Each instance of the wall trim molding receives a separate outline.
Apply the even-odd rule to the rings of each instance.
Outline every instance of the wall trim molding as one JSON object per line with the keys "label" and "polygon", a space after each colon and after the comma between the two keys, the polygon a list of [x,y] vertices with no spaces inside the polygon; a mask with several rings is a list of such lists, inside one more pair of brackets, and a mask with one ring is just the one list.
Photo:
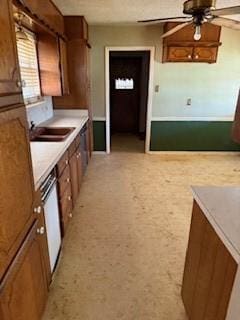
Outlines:
{"label": "wall trim molding", "polygon": [[108,153],[105,151],[93,151],[92,154],[95,155],[105,155]]}
{"label": "wall trim molding", "polygon": [[93,117],[93,121],[106,121],[106,117]]}
{"label": "wall trim molding", "polygon": [[171,116],[173,117],[153,117],[152,116],[151,121],[170,121],[168,122],[175,121],[196,121],[200,121],[205,122],[203,121],[210,122],[233,122],[234,120],[234,116],[230,117],[231,116],[227,117],[175,117]]}
{"label": "wall trim molding", "polygon": [[150,150],[151,130],[152,107],[153,103],[154,75],[154,70],[155,46],[142,46],[110,47],[106,46],[105,49],[105,92],[106,114],[106,149],[107,153],[111,153],[110,120],[110,84],[109,86],[110,78],[110,66],[109,59],[111,51],[150,51],[149,75],[148,98],[147,108],[146,127],[145,151],[146,154]]}
{"label": "wall trim molding", "polygon": [[183,155],[204,155],[211,155],[209,156],[218,155],[224,156],[229,155],[234,155],[239,156],[240,154],[240,152],[238,151],[149,151],[148,154],[151,155],[178,155],[176,156]]}

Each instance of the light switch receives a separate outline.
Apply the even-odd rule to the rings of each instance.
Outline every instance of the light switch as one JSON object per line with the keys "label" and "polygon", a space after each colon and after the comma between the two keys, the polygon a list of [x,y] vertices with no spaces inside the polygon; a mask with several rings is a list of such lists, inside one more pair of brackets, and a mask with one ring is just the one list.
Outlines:
{"label": "light switch", "polygon": [[193,105],[192,104],[192,100],[193,99],[189,98],[188,97],[186,105],[189,106]]}
{"label": "light switch", "polygon": [[158,93],[159,91],[159,85],[155,85],[155,92]]}

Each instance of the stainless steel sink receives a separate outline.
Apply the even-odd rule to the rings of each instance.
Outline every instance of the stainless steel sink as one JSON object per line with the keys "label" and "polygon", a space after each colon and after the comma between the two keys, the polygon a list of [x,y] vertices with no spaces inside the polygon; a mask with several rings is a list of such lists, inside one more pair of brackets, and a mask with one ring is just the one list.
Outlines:
{"label": "stainless steel sink", "polygon": [[33,141],[38,142],[36,141],[43,142],[61,142],[65,140],[71,134],[75,128],[73,127],[36,127],[34,130],[30,131],[30,140]]}

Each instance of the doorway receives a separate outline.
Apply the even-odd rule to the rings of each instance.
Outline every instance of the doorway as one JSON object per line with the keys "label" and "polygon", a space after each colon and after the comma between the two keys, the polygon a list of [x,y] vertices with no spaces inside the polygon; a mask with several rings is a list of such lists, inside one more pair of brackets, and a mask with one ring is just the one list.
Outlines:
{"label": "doorway", "polygon": [[153,84],[152,86],[153,78],[154,47],[142,48],[121,48],[106,48],[106,121],[107,153],[110,153],[110,150],[118,151],[149,152],[151,117],[152,98]]}
{"label": "doorway", "polygon": [[137,51],[133,52],[129,51],[115,51],[110,53],[110,123],[111,147],[113,151],[135,151],[144,152],[144,145],[146,133],[146,123],[147,107],[148,93],[149,71],[150,53],[147,51]]}

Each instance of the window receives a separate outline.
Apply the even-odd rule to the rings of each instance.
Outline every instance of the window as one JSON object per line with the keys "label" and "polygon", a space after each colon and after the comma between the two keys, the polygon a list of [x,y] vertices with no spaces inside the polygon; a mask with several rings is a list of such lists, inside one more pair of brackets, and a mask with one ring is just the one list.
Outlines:
{"label": "window", "polygon": [[134,80],[132,79],[123,79],[117,78],[119,79],[115,79],[115,89],[118,90],[123,90],[121,89],[129,90],[133,90],[134,88]]}
{"label": "window", "polygon": [[17,48],[19,61],[21,78],[22,82],[22,90],[25,103],[28,104],[36,102],[41,100],[41,94],[39,74],[36,43],[36,38],[34,34],[24,28],[22,31],[26,34],[28,39],[17,39]]}

